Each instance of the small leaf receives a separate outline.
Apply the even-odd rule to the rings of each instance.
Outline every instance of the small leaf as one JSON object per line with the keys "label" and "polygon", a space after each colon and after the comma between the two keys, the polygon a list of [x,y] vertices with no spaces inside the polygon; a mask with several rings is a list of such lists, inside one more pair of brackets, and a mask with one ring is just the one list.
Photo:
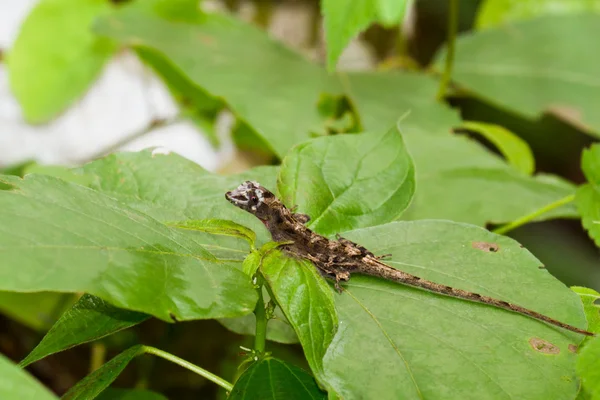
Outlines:
{"label": "small leaf", "polygon": [[286,362],[270,357],[266,357],[252,364],[248,368],[238,379],[234,386],[228,399],[233,400],[249,400],[254,399],[258,400],[269,399],[293,400],[316,399],[326,399],[326,394],[320,390],[313,377],[304,370]]}
{"label": "small leaf", "polygon": [[583,304],[586,317],[588,324],[588,331],[596,333],[600,333],[600,293],[592,289],[584,287],[579,287],[575,286],[570,288],[579,295]]}
{"label": "small leaf", "polygon": [[148,319],[149,315],[115,307],[97,297],[85,294],[67,311],[59,319],[41,341],[20,364],[24,367],[47,356],[109,335],[136,325]]}
{"label": "small leaf", "polygon": [[319,381],[323,383],[323,370],[322,359],[337,329],[338,324],[336,311],[334,307],[332,290],[319,274],[313,264],[307,261],[295,259],[284,255],[281,251],[276,250],[267,254],[262,263],[261,271],[274,296],[276,301],[298,336],[311,369]]}
{"label": "small leaf", "polygon": [[502,154],[515,169],[527,175],[531,175],[535,169],[535,162],[531,150],[526,142],[510,131],[502,126],[473,121],[465,121],[459,128],[475,132],[481,135],[491,142]]}
{"label": "small leaf", "polygon": [[0,398],[5,399],[34,400],[56,400],[59,399],[29,374],[8,360],[4,355],[0,354]]}
{"label": "small leaf", "polygon": [[576,203],[582,217],[582,224],[598,247],[600,247],[600,144],[594,144],[589,149],[585,149],[582,154],[582,169],[589,183],[579,187],[576,193]]}
{"label": "small leaf", "polygon": [[600,187],[600,144],[594,144],[589,148],[584,150],[582,154],[582,159],[581,163],[582,169],[589,183],[597,187]]}
{"label": "small leaf", "polygon": [[121,353],[115,357],[98,369],[90,374],[80,381],[63,396],[60,400],[84,400],[93,399],[109,386],[121,373],[132,359],[139,355],[144,354],[144,346],[140,345],[136,345]]}
{"label": "small leaf", "polygon": [[96,400],[169,400],[165,396],[159,393],[153,392],[148,390],[134,389],[124,389],[108,388],[101,392],[96,398]]}
{"label": "small leaf", "polygon": [[202,220],[167,221],[165,224],[171,226],[182,229],[205,232],[218,235],[223,235],[237,237],[246,240],[253,249],[257,235],[252,230],[241,225],[228,220],[214,219],[204,219]]}
{"label": "small leaf", "polygon": [[578,358],[577,365],[577,370],[582,382],[582,387],[589,396],[589,400],[596,400],[600,399],[600,337],[596,337],[591,339],[581,351]]}
{"label": "small leaf", "polygon": [[191,236],[165,226],[154,219],[125,205],[114,198],[87,188],[43,175],[29,175],[24,179],[2,176],[0,180],[13,186],[12,190],[0,191],[0,274],[4,277],[0,282],[0,290],[13,291],[40,291],[85,292],[98,296],[118,307],[148,313],[166,321],[240,316],[250,313],[254,308],[257,296],[249,278],[233,265],[218,259]]}
{"label": "small leaf", "polygon": [[412,0],[376,0],[376,3],[378,19],[384,26],[392,26],[401,23],[404,16],[408,8],[411,6]]}
{"label": "small leaf", "polygon": [[[574,398],[579,390],[575,370],[576,355],[569,348],[581,342],[583,336],[495,307],[452,298],[380,279],[358,275],[352,277],[342,293],[334,296],[340,320],[338,330],[323,360],[326,382],[344,398],[468,398],[561,399]],[[473,226],[445,221],[398,222],[347,232],[343,236],[364,246],[378,255],[391,253],[390,266],[437,283],[490,296],[523,306],[584,329],[586,324],[580,301],[576,295],[542,268],[539,260],[513,240]],[[532,345],[540,340],[551,346],[556,354],[548,354]],[[477,244],[483,242],[498,246],[498,252],[482,251]],[[551,382],[547,385],[531,384],[540,381]]]}
{"label": "small leaf", "polygon": [[324,19],[325,39],[327,46],[327,66],[330,71],[334,70],[338,59],[342,52],[349,42],[363,30],[367,28],[371,23],[375,21],[377,14],[376,4],[371,0],[323,0],[321,3],[321,10]]}
{"label": "small leaf", "polygon": [[98,37],[91,32],[91,23],[97,17],[108,12],[111,8],[110,2],[101,0],[43,0],[38,3],[21,26],[21,30],[8,56],[9,81],[12,90],[21,105],[26,119],[30,122],[39,123],[48,121],[69,106],[86,91],[118,46],[112,40]]}
{"label": "small leaf", "polygon": [[316,139],[297,146],[285,157],[279,173],[278,188],[283,201],[289,206],[298,206],[299,211],[312,217],[307,226],[321,234],[328,235],[345,230],[376,225],[396,219],[410,203],[415,187],[413,163],[407,151],[399,131],[395,127],[384,134],[341,135]]}

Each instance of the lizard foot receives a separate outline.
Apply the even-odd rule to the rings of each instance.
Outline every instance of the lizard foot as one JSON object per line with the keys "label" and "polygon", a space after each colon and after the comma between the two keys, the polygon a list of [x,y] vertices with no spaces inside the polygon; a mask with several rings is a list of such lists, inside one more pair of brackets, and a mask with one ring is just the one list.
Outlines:
{"label": "lizard foot", "polygon": [[393,255],[391,254],[386,254],[378,256],[374,257],[378,260],[381,260],[389,258]]}

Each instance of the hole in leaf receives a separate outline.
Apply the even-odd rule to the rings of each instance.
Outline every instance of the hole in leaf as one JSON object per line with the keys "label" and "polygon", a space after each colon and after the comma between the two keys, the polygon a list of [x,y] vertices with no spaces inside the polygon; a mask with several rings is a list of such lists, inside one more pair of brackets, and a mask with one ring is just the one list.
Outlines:
{"label": "hole in leaf", "polygon": [[499,247],[500,246],[495,243],[483,242],[472,242],[472,247],[486,252],[497,252],[499,251]]}

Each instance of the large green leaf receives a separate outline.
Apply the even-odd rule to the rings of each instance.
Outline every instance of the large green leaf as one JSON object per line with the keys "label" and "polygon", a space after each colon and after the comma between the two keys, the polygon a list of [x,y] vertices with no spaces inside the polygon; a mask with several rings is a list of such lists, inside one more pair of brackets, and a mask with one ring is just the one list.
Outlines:
{"label": "large green leaf", "polygon": [[[120,12],[97,21],[96,32],[135,46],[150,48],[162,55],[192,82],[214,96],[223,98],[235,114],[252,127],[281,159],[292,146],[309,138],[309,133],[323,122],[316,106],[323,93],[335,95],[345,94],[356,102],[365,129],[381,132],[393,125],[399,116],[411,111],[405,121],[407,125],[439,126],[439,121],[457,121],[456,114],[435,101],[436,81],[422,74],[387,73],[345,73],[330,75],[322,68],[270,39],[265,33],[238,20],[217,14],[207,15],[203,22],[195,24],[170,22],[155,16],[141,14],[125,7]],[[259,92],[261,101],[255,100]],[[386,107],[381,107],[384,101],[388,102]],[[372,113],[377,115],[362,115]]]}
{"label": "large green leaf", "polygon": [[47,176],[29,175],[24,179],[7,176],[0,178],[2,182],[12,186],[11,190],[0,191],[0,256],[3,261],[0,265],[0,274],[6,277],[0,282],[0,290],[19,291],[41,291],[86,292],[104,299],[116,306],[154,315],[164,320],[230,317],[244,315],[252,311],[256,300],[256,294],[248,276],[228,263],[220,260],[196,241],[194,237],[165,226],[154,219],[127,206],[113,198],[90,189]]}
{"label": "large green leaf", "polygon": [[[417,130],[408,130],[402,135],[415,162],[417,190],[411,205],[401,218],[413,220],[431,218],[448,219],[480,225],[509,222],[539,209],[574,193],[576,188],[570,183],[553,176],[540,174],[534,177],[530,177],[505,164],[501,159],[465,137],[449,134],[428,135]],[[572,203],[541,215],[540,220],[559,217],[578,217],[578,212]]]}
{"label": "large green leaf", "polygon": [[332,291],[310,262],[296,259],[286,256],[278,250],[274,250],[265,257],[261,266],[261,271],[271,289],[277,303],[296,332],[303,348],[307,360],[314,374],[321,383],[325,383],[322,359],[338,327],[338,321],[333,302]]}
{"label": "large green leaf", "polygon": [[600,36],[600,15],[579,14],[567,16],[549,16],[514,24],[510,29],[496,28],[463,36],[458,39],[454,66],[453,79],[462,87],[496,105],[529,118],[538,118],[542,112],[552,112],[595,135],[600,137],[600,116],[595,106],[600,100],[598,73],[597,66],[600,60],[596,51],[590,51],[594,38]]}
{"label": "large green leaf", "polygon": [[576,197],[576,203],[582,217],[582,224],[587,231],[591,238],[595,241],[596,245],[600,247],[600,145],[596,144],[582,152],[582,169],[589,183],[583,185],[577,190]]}
{"label": "large green leaf", "polygon": [[95,18],[108,12],[111,8],[109,0],[42,0],[35,7],[21,26],[21,30],[8,57],[9,80],[11,88],[21,105],[24,115],[28,121],[36,123],[44,122],[52,118],[65,109],[84,93],[117,47],[113,41],[93,35],[89,27]]}
{"label": "large green leaf", "polygon": [[595,0],[579,0],[575,1],[571,0],[484,0],[480,6],[475,24],[479,29],[483,28],[505,24],[516,21],[530,19],[547,14],[571,14],[584,12],[584,11],[600,13],[600,3]]}
{"label": "large green leaf", "polygon": [[138,324],[149,318],[148,314],[117,308],[97,297],[85,294],[72,307],[64,313],[39,343],[19,365],[26,366],[51,354],[62,351],[80,344],[92,341]]}
{"label": "large green leaf", "polygon": [[0,398],[5,399],[34,400],[55,400],[59,399],[26,372],[11,362],[0,353]]}
{"label": "large green leaf", "polygon": [[[88,164],[82,168],[83,174],[94,177],[90,187],[113,197],[133,208],[142,212],[162,222],[169,223],[176,221],[211,219],[231,220],[248,227],[259,234],[259,239],[264,241],[268,233],[262,224],[254,217],[233,206],[225,200],[225,193],[235,188],[245,180],[257,180],[268,187],[275,187],[276,175],[279,168],[267,166],[255,168],[241,174],[222,176],[210,173],[198,165],[176,154],[162,155],[153,155],[149,150],[137,153],[118,153]],[[212,235],[198,233],[194,236],[205,242],[207,248],[228,246],[229,250],[237,252],[242,260],[247,253],[248,246],[238,239],[228,240],[222,237],[216,238]]]}
{"label": "large green leaf", "polygon": [[[422,398],[464,399],[499,398],[532,399],[573,399],[578,389],[575,367],[576,356],[570,349],[581,341],[583,336],[510,312],[485,305],[459,300],[371,277],[354,276],[345,287],[345,292],[335,295],[340,327],[323,360],[326,381],[344,397],[353,398],[403,399]],[[392,253],[390,266],[435,282],[502,299],[537,311],[585,329],[585,317],[578,297],[541,267],[541,262],[510,238],[499,236],[477,227],[444,221],[417,221],[413,222],[394,222],[386,225],[346,232],[344,236],[365,246],[377,254]],[[497,251],[486,250],[488,245]]]}
{"label": "large green leaf", "polygon": [[319,233],[327,235],[346,230],[362,227],[372,226],[395,220],[408,206],[414,193],[415,183],[413,163],[406,149],[400,133],[395,127],[386,133],[334,136],[313,140],[297,146],[286,156],[281,167],[278,180],[278,190],[284,202],[289,206],[297,206],[300,212],[308,214],[311,218],[307,225]]}
{"label": "large green leaf", "polygon": [[282,400],[326,399],[326,394],[320,390],[313,377],[305,371],[293,365],[271,357],[266,357],[254,363],[239,377],[234,386],[228,399],[233,400],[263,400],[265,399]]}

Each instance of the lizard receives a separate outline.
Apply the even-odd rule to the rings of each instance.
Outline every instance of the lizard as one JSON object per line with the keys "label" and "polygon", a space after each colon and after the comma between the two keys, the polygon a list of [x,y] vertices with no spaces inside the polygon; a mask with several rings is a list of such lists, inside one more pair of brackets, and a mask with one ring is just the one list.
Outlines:
{"label": "lizard", "polygon": [[343,289],[340,283],[349,281],[351,274],[355,273],[377,277],[390,281],[426,290],[438,294],[469,301],[485,304],[513,312],[574,332],[588,336],[596,336],[592,332],[567,324],[527,308],[498,299],[433,282],[394,268],[380,261],[389,255],[377,256],[363,246],[337,235],[335,240],[327,238],[310,230],[305,224],[311,219],[308,215],[295,212],[295,208],[289,209],[270,191],[255,181],[245,181],[235,189],[225,194],[226,199],[237,207],[254,215],[263,223],[275,242],[287,242],[281,248],[289,255],[311,261],[324,277],[333,280],[335,289],[341,293]]}

